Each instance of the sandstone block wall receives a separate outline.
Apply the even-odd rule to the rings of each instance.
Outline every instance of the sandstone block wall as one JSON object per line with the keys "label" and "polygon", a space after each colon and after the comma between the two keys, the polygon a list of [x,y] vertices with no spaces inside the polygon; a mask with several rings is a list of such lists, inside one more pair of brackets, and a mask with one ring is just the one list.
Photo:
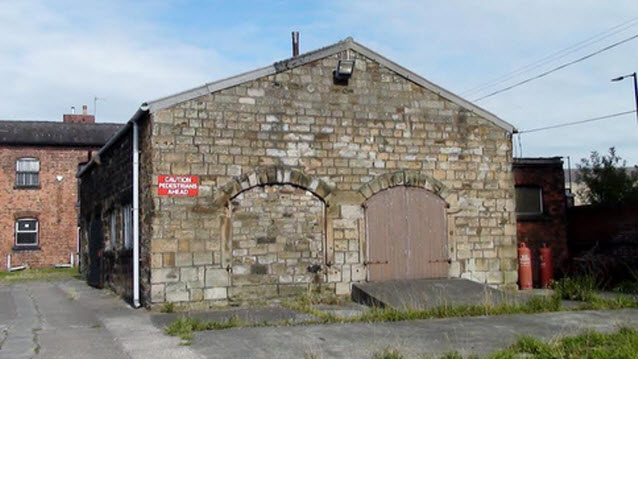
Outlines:
{"label": "sandstone block wall", "polygon": [[[440,195],[448,204],[450,274],[510,287],[515,281],[515,232],[510,140],[506,131],[425,89],[414,84],[356,53],[356,72],[349,85],[335,85],[331,79],[337,56],[263,78],[153,113],[141,127],[141,207],[142,293],[146,303],[177,302],[215,302],[253,294],[266,284],[286,285],[291,277],[293,284],[320,283],[340,294],[348,293],[352,282],[366,279],[366,233],[364,201],[376,192],[399,185],[419,186]],[[82,220],[100,216],[108,233],[108,212],[130,201],[130,134],[103,156],[103,164],[87,180]],[[310,236],[302,242],[283,243],[289,252],[277,252],[277,262],[270,262],[270,252],[256,245],[243,249],[240,243],[269,238],[267,221],[286,224],[285,218],[314,218],[318,209],[297,201],[290,217],[285,217],[255,192],[276,185],[306,190],[320,203],[324,218],[312,232],[294,229],[286,233]],[[157,197],[157,174],[197,174],[202,182],[199,198]],[[107,283],[124,292],[130,290],[130,260],[125,252],[107,260],[105,272]],[[269,220],[244,226],[238,220],[243,208],[251,209],[255,204]],[[308,265],[294,259],[297,254],[318,262]],[[308,245],[307,256],[293,245]],[[240,272],[249,264],[252,273]]]}
{"label": "sandstone block wall", "polygon": [[[132,297],[132,251],[124,245],[123,230],[124,215],[122,208],[132,203],[132,137],[130,133],[123,136],[120,141],[102,155],[93,167],[80,178],[80,202],[81,248],[81,272],[86,279],[92,262],[100,262],[102,270],[102,279],[104,284],[126,298]],[[93,218],[101,222],[104,239],[99,257],[93,258],[89,255],[89,241],[90,223]],[[110,226],[112,213],[115,219],[115,235],[113,238]]]}
{"label": "sandstone block wall", "polygon": [[[232,285],[224,271],[233,264],[233,224],[230,202],[238,196],[254,196],[250,189],[267,184],[291,184],[310,191],[323,201],[325,207],[324,260],[321,282],[339,294],[349,293],[351,282],[366,280],[364,202],[372,193],[395,185],[414,184],[437,191],[448,204],[450,275],[507,287],[516,285],[516,228],[514,206],[514,184],[511,169],[511,140],[505,130],[461,107],[413,83],[355,52],[350,52],[356,62],[355,72],[348,85],[334,85],[333,78],[337,55],[152,113],[150,135],[152,215],[150,219],[151,303],[225,301],[229,286],[236,295],[260,285]],[[159,174],[199,175],[201,187],[198,198],[157,197],[157,178]],[[255,228],[255,239],[267,234]],[[202,283],[209,292],[202,298]]]}

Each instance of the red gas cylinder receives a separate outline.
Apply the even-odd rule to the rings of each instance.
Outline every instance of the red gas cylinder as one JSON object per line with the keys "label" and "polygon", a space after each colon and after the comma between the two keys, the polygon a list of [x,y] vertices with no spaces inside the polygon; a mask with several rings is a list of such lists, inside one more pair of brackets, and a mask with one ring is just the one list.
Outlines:
{"label": "red gas cylinder", "polygon": [[540,249],[540,273],[539,271],[541,288],[548,288],[553,280],[553,267],[551,249],[546,243],[543,243]]}
{"label": "red gas cylinder", "polygon": [[522,242],[521,242],[518,249],[519,275],[519,286],[521,290],[533,289],[532,265],[531,260],[531,250]]}

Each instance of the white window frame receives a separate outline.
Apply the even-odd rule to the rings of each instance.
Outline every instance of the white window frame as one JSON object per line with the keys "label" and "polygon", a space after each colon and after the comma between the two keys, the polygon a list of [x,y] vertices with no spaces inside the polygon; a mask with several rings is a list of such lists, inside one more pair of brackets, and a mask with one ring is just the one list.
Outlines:
{"label": "white window frame", "polygon": [[122,233],[123,245],[125,249],[132,249],[133,245],[132,218],[132,205],[129,204],[122,207]]}
{"label": "white window frame", "polygon": [[[39,246],[39,223],[38,219],[29,217],[19,218],[15,220],[15,224],[14,247],[35,247]],[[35,233],[35,243],[19,243],[18,236],[21,233]],[[29,221],[35,223],[35,230],[20,230],[19,226],[20,222],[24,222]]]}
{"label": "white window frame", "polygon": [[[34,188],[40,186],[40,162],[37,158],[31,157],[21,157],[16,162],[16,187],[21,188]],[[20,181],[24,178],[35,178],[37,182],[33,183]],[[28,163],[35,164],[36,168],[26,168],[20,163]]]}

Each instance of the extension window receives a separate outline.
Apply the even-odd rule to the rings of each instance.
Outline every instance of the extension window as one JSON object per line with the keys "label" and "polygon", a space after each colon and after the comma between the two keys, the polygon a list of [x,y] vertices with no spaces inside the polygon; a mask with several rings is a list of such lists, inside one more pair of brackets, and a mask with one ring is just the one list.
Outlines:
{"label": "extension window", "polygon": [[522,217],[530,217],[541,216],[543,213],[543,201],[542,188],[537,186],[517,186],[515,190],[516,192],[516,208],[517,216]]}

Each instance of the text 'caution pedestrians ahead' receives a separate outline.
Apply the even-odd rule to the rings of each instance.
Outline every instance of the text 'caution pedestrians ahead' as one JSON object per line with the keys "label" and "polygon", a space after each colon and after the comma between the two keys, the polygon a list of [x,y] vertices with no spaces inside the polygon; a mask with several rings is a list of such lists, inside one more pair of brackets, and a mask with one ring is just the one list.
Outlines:
{"label": "text 'caution pedestrians ahead'", "polygon": [[161,175],[158,175],[158,196],[165,196],[190,197],[198,195],[199,183],[198,176]]}

